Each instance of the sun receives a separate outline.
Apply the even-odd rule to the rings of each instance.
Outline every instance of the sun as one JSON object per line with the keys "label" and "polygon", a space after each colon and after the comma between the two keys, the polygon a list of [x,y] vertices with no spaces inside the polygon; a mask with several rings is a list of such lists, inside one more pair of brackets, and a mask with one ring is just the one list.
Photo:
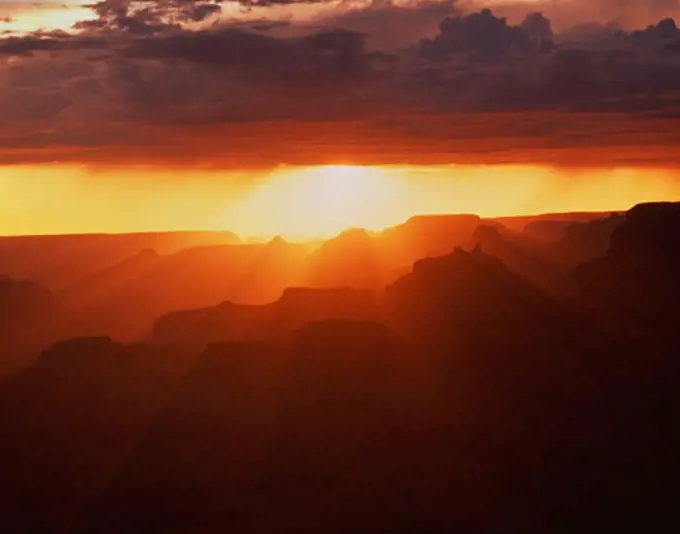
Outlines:
{"label": "sun", "polygon": [[367,209],[372,210],[380,199],[380,194],[383,187],[382,177],[374,170],[363,167],[343,165],[332,165],[318,168],[308,173],[300,174],[298,186],[301,199],[307,204],[307,208],[318,212],[318,216],[323,219],[329,217],[362,217]]}
{"label": "sun", "polygon": [[250,191],[231,206],[228,213],[231,220],[237,219],[250,226],[257,221],[260,235],[280,234],[290,238],[330,237],[352,227],[360,227],[372,230],[380,229],[400,221],[393,204],[401,185],[400,177],[389,174],[383,168],[348,165],[327,165],[289,170],[281,170],[262,180],[260,186]]}

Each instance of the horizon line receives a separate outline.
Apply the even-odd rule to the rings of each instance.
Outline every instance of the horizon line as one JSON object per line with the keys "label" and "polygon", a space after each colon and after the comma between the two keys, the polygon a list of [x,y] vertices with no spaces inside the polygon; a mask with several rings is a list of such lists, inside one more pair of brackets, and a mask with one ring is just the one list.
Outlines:
{"label": "horizon line", "polygon": [[239,240],[241,244],[264,242],[279,238],[292,242],[302,242],[327,240],[351,230],[363,230],[370,233],[380,233],[407,223],[411,220],[424,217],[471,216],[477,217],[481,220],[518,219],[533,217],[543,217],[565,215],[599,215],[622,214],[640,204],[647,204],[656,202],[642,202],[623,210],[583,210],[525,213],[510,215],[484,216],[475,213],[463,212],[417,213],[400,222],[377,229],[349,225],[339,232],[328,236],[303,235],[295,236],[290,236],[280,233],[265,234],[249,236],[243,236],[236,231],[225,228],[209,228],[151,229],[124,231],[103,231],[63,232],[0,234],[0,239],[52,237],[123,236],[158,234],[189,234],[194,233],[217,234],[230,234]]}

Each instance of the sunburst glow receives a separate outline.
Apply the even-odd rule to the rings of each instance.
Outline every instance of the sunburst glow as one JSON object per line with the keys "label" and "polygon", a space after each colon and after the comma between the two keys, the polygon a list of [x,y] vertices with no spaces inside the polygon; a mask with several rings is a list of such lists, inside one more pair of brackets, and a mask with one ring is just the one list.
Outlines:
{"label": "sunburst glow", "polygon": [[[369,229],[379,229],[395,222],[395,216],[399,217],[399,199],[403,198],[405,182],[393,173],[388,174],[380,168],[342,165],[330,165],[319,167],[280,172],[265,180],[257,187],[248,192],[239,202],[230,209],[229,217],[235,219],[258,218],[265,222],[272,219],[279,220],[278,233],[290,236],[325,237],[338,233],[349,227],[360,226]],[[269,233],[267,225],[262,227],[262,233]]]}
{"label": "sunburst glow", "polygon": [[680,199],[680,183],[676,172],[656,169],[636,169],[596,170],[579,172],[534,166],[392,166],[378,167],[335,165],[315,167],[284,167],[267,171],[228,172],[200,170],[161,171],[144,168],[94,172],[90,168],[59,165],[38,165],[0,168],[0,235],[198,229],[232,230],[244,238],[263,238],[279,235],[296,240],[331,236],[353,226],[375,230],[401,223],[413,215],[443,213],[474,213],[487,217],[552,212],[625,210],[640,202]]}

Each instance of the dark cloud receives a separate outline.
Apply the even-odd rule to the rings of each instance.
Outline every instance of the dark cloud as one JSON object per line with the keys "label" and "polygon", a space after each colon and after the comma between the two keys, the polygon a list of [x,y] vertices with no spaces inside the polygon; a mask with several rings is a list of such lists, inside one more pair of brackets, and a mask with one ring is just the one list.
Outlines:
{"label": "dark cloud", "polygon": [[[215,17],[220,14],[225,0],[102,0],[96,3],[85,5],[96,14],[96,20],[80,22],[77,27],[81,29],[100,30],[104,29],[121,31],[139,35],[159,33],[163,31],[180,29],[185,24],[202,22]],[[335,0],[230,0],[231,2],[240,4],[244,9],[305,4],[330,3]]]}
{"label": "dark cloud", "polygon": [[553,36],[550,22],[541,14],[530,14],[517,27],[487,10],[478,13],[446,19],[441,25],[439,36],[421,42],[416,50],[430,62],[421,62],[410,69],[420,91],[431,96],[427,99],[441,110],[466,108],[519,110],[528,108],[607,110],[612,108],[636,110],[646,106],[655,107],[673,102],[680,88],[680,55],[676,53],[678,46],[678,30],[672,20],[665,20],[642,31],[628,32],[616,29],[607,40],[584,42],[561,42],[558,36]]}
{"label": "dark cloud", "polygon": [[662,19],[658,24],[649,26],[644,30],[635,31],[631,34],[631,38],[637,40],[655,43],[663,42],[673,44],[680,39],[680,32],[674,20],[670,18]]}
{"label": "dark cloud", "polygon": [[246,31],[263,32],[270,32],[284,28],[289,28],[292,24],[292,22],[288,20],[274,20],[260,19],[258,20],[247,20],[245,21],[235,20],[230,23],[228,27],[235,29],[242,29]]}
{"label": "dark cloud", "polygon": [[[65,158],[64,152],[92,161],[125,161],[146,155],[154,161],[179,158],[216,161],[218,150],[212,134],[202,137],[203,127],[228,141],[230,157],[220,161],[235,165],[295,161],[350,154],[368,161],[390,158],[422,161],[429,142],[433,160],[466,158],[450,144],[469,151],[486,150],[490,160],[502,159],[496,153],[503,144],[484,139],[496,131],[489,122],[507,114],[515,124],[505,122],[497,135],[522,136],[533,141],[536,151],[550,145],[527,133],[560,127],[564,110],[587,113],[590,128],[568,136],[552,136],[556,147],[598,145],[602,132],[593,116],[634,114],[643,118],[648,138],[658,140],[659,148],[645,150],[650,159],[666,158],[667,128],[677,112],[676,98],[680,91],[680,31],[669,18],[635,31],[601,23],[560,35],[553,21],[540,12],[526,12],[514,22],[487,9],[465,14],[451,2],[400,6],[382,2],[317,20],[310,28],[288,21],[260,19],[237,23],[206,24],[196,29],[185,24],[211,20],[221,5],[218,1],[135,2],[124,0],[106,0],[92,6],[99,18],[74,33],[37,33],[0,40],[0,119],[6,127],[0,141],[4,161],[34,157],[41,146],[54,157]],[[438,22],[427,37],[399,45],[408,31],[377,47],[376,32],[414,19],[415,36],[437,18]],[[488,118],[478,130],[466,130],[470,138],[464,143],[460,128],[453,133],[436,117],[470,121],[474,113]],[[288,141],[304,142],[305,135],[324,137],[323,147],[296,148]],[[527,113],[549,114],[535,130],[527,127]],[[335,125],[363,125],[348,132],[332,134]],[[260,143],[261,156],[233,152],[258,150],[256,142]],[[292,133],[296,123],[305,124],[304,134]],[[276,33],[293,28],[287,37]]]}
{"label": "dark cloud", "polygon": [[313,4],[330,3],[335,0],[235,0],[241,5],[249,7],[261,7],[282,6],[286,6],[298,4]]}
{"label": "dark cloud", "polygon": [[97,16],[96,20],[80,22],[77,27],[81,29],[101,30],[105,29],[126,32],[132,34],[151,34],[170,29],[179,29],[182,24],[193,22],[201,22],[217,14],[221,11],[222,0],[103,0],[96,3],[84,6],[93,10]]}
{"label": "dark cloud", "polygon": [[546,42],[552,42],[554,38],[554,35],[551,22],[542,13],[536,12],[528,14],[524,19],[520,25],[520,29],[531,39],[535,42],[541,43]]}
{"label": "dark cloud", "polygon": [[360,9],[351,9],[346,11],[334,12],[318,18],[315,23],[329,27],[342,27],[365,35],[368,47],[388,51],[408,46],[422,38],[429,37],[436,33],[442,20],[447,17],[462,13],[455,0],[424,0],[414,3],[397,5],[389,0],[374,0]]}
{"label": "dark cloud", "polygon": [[186,168],[215,168],[260,169],[282,165],[310,165],[334,163],[377,165],[413,164],[425,165],[446,164],[543,164],[580,168],[605,168],[635,166],[649,166],[680,169],[677,147],[680,141],[677,117],[624,113],[531,111],[520,114],[506,113],[415,114],[398,118],[387,116],[359,121],[346,120],[308,121],[297,119],[204,125],[120,126],[100,131],[91,127],[71,127],[67,130],[7,136],[7,132],[0,133],[0,157],[4,163],[69,162],[111,167],[132,165]]}
{"label": "dark cloud", "polygon": [[[553,22],[554,29],[558,32],[564,32],[576,26],[599,24],[609,25],[613,24],[620,28],[629,30],[654,23],[663,18],[670,17],[680,17],[680,0],[570,0],[566,1],[544,0],[539,0],[531,4],[532,9],[542,13]],[[498,15],[507,17],[510,22],[517,23],[525,16],[527,9],[527,3],[521,0],[514,2],[503,2],[494,6],[494,10]],[[483,6],[483,0],[470,0],[473,4]]]}
{"label": "dark cloud", "polygon": [[136,117],[152,117],[156,120],[167,122],[213,123],[223,121],[272,119],[286,117],[314,117],[328,119],[334,116],[362,116],[373,109],[384,108],[391,100],[383,98],[389,85],[382,74],[389,58],[366,51],[363,36],[343,29],[319,31],[300,38],[281,39],[237,29],[220,29],[208,31],[179,33],[159,38],[138,39],[126,48],[118,64],[118,83]]}
{"label": "dark cloud", "polygon": [[37,32],[33,34],[24,36],[10,36],[0,40],[0,56],[5,55],[29,55],[38,52],[65,52],[101,48],[107,45],[107,40],[94,36],[76,36],[62,32],[53,32],[47,33]]}
{"label": "dark cloud", "polygon": [[[524,21],[523,26],[516,26],[508,25],[506,19],[494,16],[490,9],[484,9],[479,12],[464,16],[448,17],[441,22],[438,35],[432,39],[426,39],[420,42],[420,52],[423,56],[435,59],[443,59],[453,55],[462,54],[482,60],[496,60],[506,57],[511,54],[527,54],[536,48],[534,29],[530,19]],[[527,30],[524,26],[531,27]]]}

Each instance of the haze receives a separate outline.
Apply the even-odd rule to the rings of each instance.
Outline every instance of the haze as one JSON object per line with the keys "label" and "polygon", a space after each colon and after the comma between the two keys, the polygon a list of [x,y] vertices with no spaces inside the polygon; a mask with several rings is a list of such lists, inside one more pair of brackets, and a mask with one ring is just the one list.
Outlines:
{"label": "haze", "polygon": [[351,226],[377,230],[400,223],[417,214],[474,213],[488,217],[575,211],[623,211],[640,202],[680,199],[680,185],[675,172],[655,169],[571,170],[533,166],[418,166],[388,167],[329,165],[313,167],[286,167],[268,171],[233,171],[167,170],[136,168],[99,171],[71,166],[6,167],[0,171],[0,234],[10,235],[102,232],[106,233],[197,229],[230,230],[247,239],[281,235],[295,240],[332,236]]}
{"label": "haze", "polygon": [[680,531],[677,509],[677,462],[680,421],[680,39],[680,0],[99,0],[45,3],[0,0],[0,534],[585,534]]}

